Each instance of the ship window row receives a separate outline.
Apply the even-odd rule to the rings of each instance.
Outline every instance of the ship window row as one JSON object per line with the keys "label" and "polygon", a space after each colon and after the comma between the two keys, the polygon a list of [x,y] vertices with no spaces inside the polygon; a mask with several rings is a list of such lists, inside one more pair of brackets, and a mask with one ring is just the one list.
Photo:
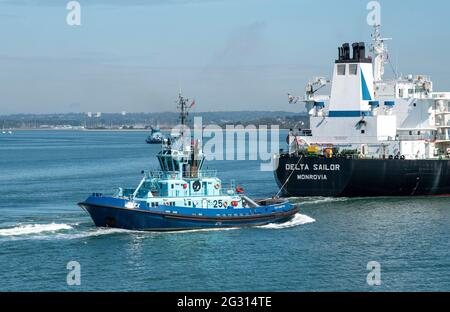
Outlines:
{"label": "ship window row", "polygon": [[[337,66],[337,74],[340,76],[345,76],[347,71],[347,64],[340,64],[338,65]],[[349,75],[357,75],[358,67],[358,65],[356,64],[349,64]]]}
{"label": "ship window row", "polygon": [[158,159],[162,169],[165,171],[174,172],[176,172],[180,170],[180,164],[176,161],[174,161],[171,157],[160,156]]}
{"label": "ship window row", "polygon": [[400,89],[398,90],[399,94],[399,97],[402,98],[405,96],[405,92],[407,92],[409,96],[410,96],[416,93],[420,93],[421,92],[420,90],[410,89]]}

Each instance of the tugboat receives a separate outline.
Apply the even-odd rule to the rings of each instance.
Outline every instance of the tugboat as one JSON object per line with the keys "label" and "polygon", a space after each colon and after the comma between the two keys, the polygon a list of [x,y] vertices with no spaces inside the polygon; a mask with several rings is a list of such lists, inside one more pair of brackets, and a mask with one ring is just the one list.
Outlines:
{"label": "tugboat", "polygon": [[146,142],[146,143],[151,144],[160,144],[162,143],[164,139],[164,135],[161,132],[159,128],[160,127],[151,127],[151,134],[147,137]]}
{"label": "tugboat", "polygon": [[[410,75],[402,77],[395,75],[394,79],[383,79],[385,63],[390,60],[385,43],[386,39],[381,37],[381,26],[376,24],[371,48],[372,56],[366,56],[366,47],[363,42],[345,43],[339,48],[338,57],[335,61],[330,95],[320,95],[318,91],[330,84],[330,80],[318,77],[307,85],[304,103],[309,114],[310,129],[291,130],[287,138],[289,150],[276,155],[275,177],[285,196],[365,197],[384,196],[411,196],[446,195],[450,194],[450,92],[434,92],[432,81],[424,75]],[[288,94],[289,103],[299,103],[300,98]]]}
{"label": "tugboat", "polygon": [[[253,200],[246,195],[242,187],[235,186],[233,182],[227,187],[223,186],[215,171],[203,170],[205,158],[200,140],[194,140],[184,135],[184,130],[180,131],[163,140],[162,148],[157,157],[161,170],[144,172],[143,177],[137,188],[119,188],[115,195],[107,196],[97,193],[92,194],[85,201],[78,204],[81,208],[88,212],[96,226],[147,231],[173,231],[184,230],[258,226],[289,221],[299,212],[299,208],[285,200],[274,198],[262,200]],[[178,101],[180,111],[181,129],[185,126],[189,106],[180,93]]]}

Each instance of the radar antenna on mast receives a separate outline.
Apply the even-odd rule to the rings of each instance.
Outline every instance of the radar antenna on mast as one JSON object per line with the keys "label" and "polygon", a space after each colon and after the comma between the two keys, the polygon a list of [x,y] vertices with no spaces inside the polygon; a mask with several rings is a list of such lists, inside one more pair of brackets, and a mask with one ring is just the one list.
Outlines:
{"label": "radar antenna on mast", "polygon": [[183,128],[187,126],[187,124],[189,113],[189,109],[193,107],[195,104],[195,100],[190,101],[188,98],[183,97],[180,90],[177,103],[178,103],[178,109],[180,112],[179,121],[182,129],[181,130],[181,135],[185,134],[184,133],[184,129]]}
{"label": "radar antenna on mast", "polygon": [[[385,72],[384,69],[386,62],[390,62],[389,57],[388,51],[385,45],[385,41],[392,40],[392,38],[381,38],[381,26],[382,25],[378,24],[374,26],[374,33],[371,35],[373,43],[372,42],[371,50],[374,54],[375,59],[374,60],[374,81],[377,82],[382,81],[383,76]],[[397,72],[393,69],[395,75],[397,76]]]}

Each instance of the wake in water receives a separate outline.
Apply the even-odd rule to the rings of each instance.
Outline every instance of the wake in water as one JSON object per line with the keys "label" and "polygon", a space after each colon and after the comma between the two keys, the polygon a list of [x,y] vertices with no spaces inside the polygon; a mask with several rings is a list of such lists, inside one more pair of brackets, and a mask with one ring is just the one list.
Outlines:
{"label": "wake in water", "polygon": [[344,202],[349,200],[349,198],[343,198],[323,197],[293,197],[288,199],[291,203],[303,205],[307,205],[320,204],[336,202]]}
{"label": "wake in water", "polygon": [[[103,228],[81,227],[77,224],[66,224],[50,223],[48,224],[18,224],[16,227],[0,229],[0,237],[9,237],[15,240],[29,239],[34,240],[74,239],[81,239],[85,238],[116,234],[135,234],[154,235],[177,234],[203,232],[222,231],[239,230],[239,227],[225,228],[198,229],[179,231],[157,232],[152,232],[136,231],[112,228]],[[314,219],[302,214],[296,214],[292,220],[279,224],[270,224],[256,228],[271,229],[283,229],[290,228],[314,222]]]}
{"label": "wake in water", "polygon": [[0,229],[0,237],[7,238],[14,240],[43,240],[66,239],[77,239],[122,233],[141,233],[143,232],[125,230],[121,229],[88,227],[80,226],[77,224],[64,224],[50,223],[48,224],[18,224],[17,226],[10,228],[6,228]]}
{"label": "wake in water", "polygon": [[203,229],[199,229],[180,231],[156,232],[137,231],[113,228],[103,228],[78,226],[78,224],[63,224],[51,223],[49,224],[19,224],[14,227],[0,229],[0,237],[9,237],[15,240],[21,240],[25,239],[30,240],[43,240],[66,239],[81,239],[85,238],[116,234],[138,234],[151,235],[193,233],[198,232],[217,231],[236,230],[239,228],[225,228]]}
{"label": "wake in water", "polygon": [[275,224],[275,223],[257,227],[259,228],[268,229],[285,229],[294,227],[315,222],[316,220],[306,215],[300,214],[296,214],[292,220],[283,223],[277,224]]}
{"label": "wake in water", "polygon": [[15,227],[11,228],[0,229],[0,236],[18,236],[36,234],[48,232],[56,232],[62,230],[70,230],[74,228],[67,224],[62,224],[52,223],[50,224],[20,224]]}
{"label": "wake in water", "polygon": [[97,237],[106,235],[119,234],[131,234],[144,233],[141,231],[135,231],[122,229],[112,228],[99,228],[95,227],[88,230],[82,230],[78,232],[70,233],[56,233],[55,235],[44,237],[39,238],[42,239],[80,239],[92,237]]}

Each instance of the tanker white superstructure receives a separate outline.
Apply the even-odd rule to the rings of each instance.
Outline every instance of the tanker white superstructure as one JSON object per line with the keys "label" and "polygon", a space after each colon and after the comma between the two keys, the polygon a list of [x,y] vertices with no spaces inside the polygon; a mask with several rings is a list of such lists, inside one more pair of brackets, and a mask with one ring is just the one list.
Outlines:
{"label": "tanker white superstructure", "polygon": [[[339,47],[339,54],[334,66],[333,76],[331,82],[325,78],[317,78],[307,86],[305,96],[303,100],[310,115],[310,129],[291,130],[288,137],[289,151],[275,156],[276,164],[275,177],[284,194],[288,196],[341,196],[348,197],[381,196],[444,195],[450,194],[450,92],[434,92],[430,78],[420,75],[397,76],[393,79],[383,79],[385,64],[389,59],[384,39],[380,35],[380,27],[376,25],[371,48],[372,56],[366,56],[366,44],[359,42],[351,46],[347,43]],[[318,95],[319,91],[331,83],[331,95]],[[289,95],[289,102],[294,103],[300,102],[300,98]]]}
{"label": "tanker white superstructure", "polygon": [[[383,80],[385,64],[389,57],[385,44],[386,39],[380,37],[380,26],[376,26],[371,47],[372,57],[365,57],[365,43],[356,43],[352,44],[353,56],[350,56],[350,44],[345,44],[339,48],[339,58],[335,62],[330,96],[317,95],[317,90],[330,82],[325,78],[316,78],[315,82],[308,84],[304,102],[310,115],[310,131],[292,132],[289,139],[290,151],[294,152],[308,145],[316,145],[324,148],[331,146],[349,150],[356,150],[360,156],[374,158],[394,156],[402,156],[408,159],[430,159],[450,156],[450,92],[433,92],[433,82],[426,75],[410,75],[389,80]],[[290,102],[297,102],[291,95]]]}

